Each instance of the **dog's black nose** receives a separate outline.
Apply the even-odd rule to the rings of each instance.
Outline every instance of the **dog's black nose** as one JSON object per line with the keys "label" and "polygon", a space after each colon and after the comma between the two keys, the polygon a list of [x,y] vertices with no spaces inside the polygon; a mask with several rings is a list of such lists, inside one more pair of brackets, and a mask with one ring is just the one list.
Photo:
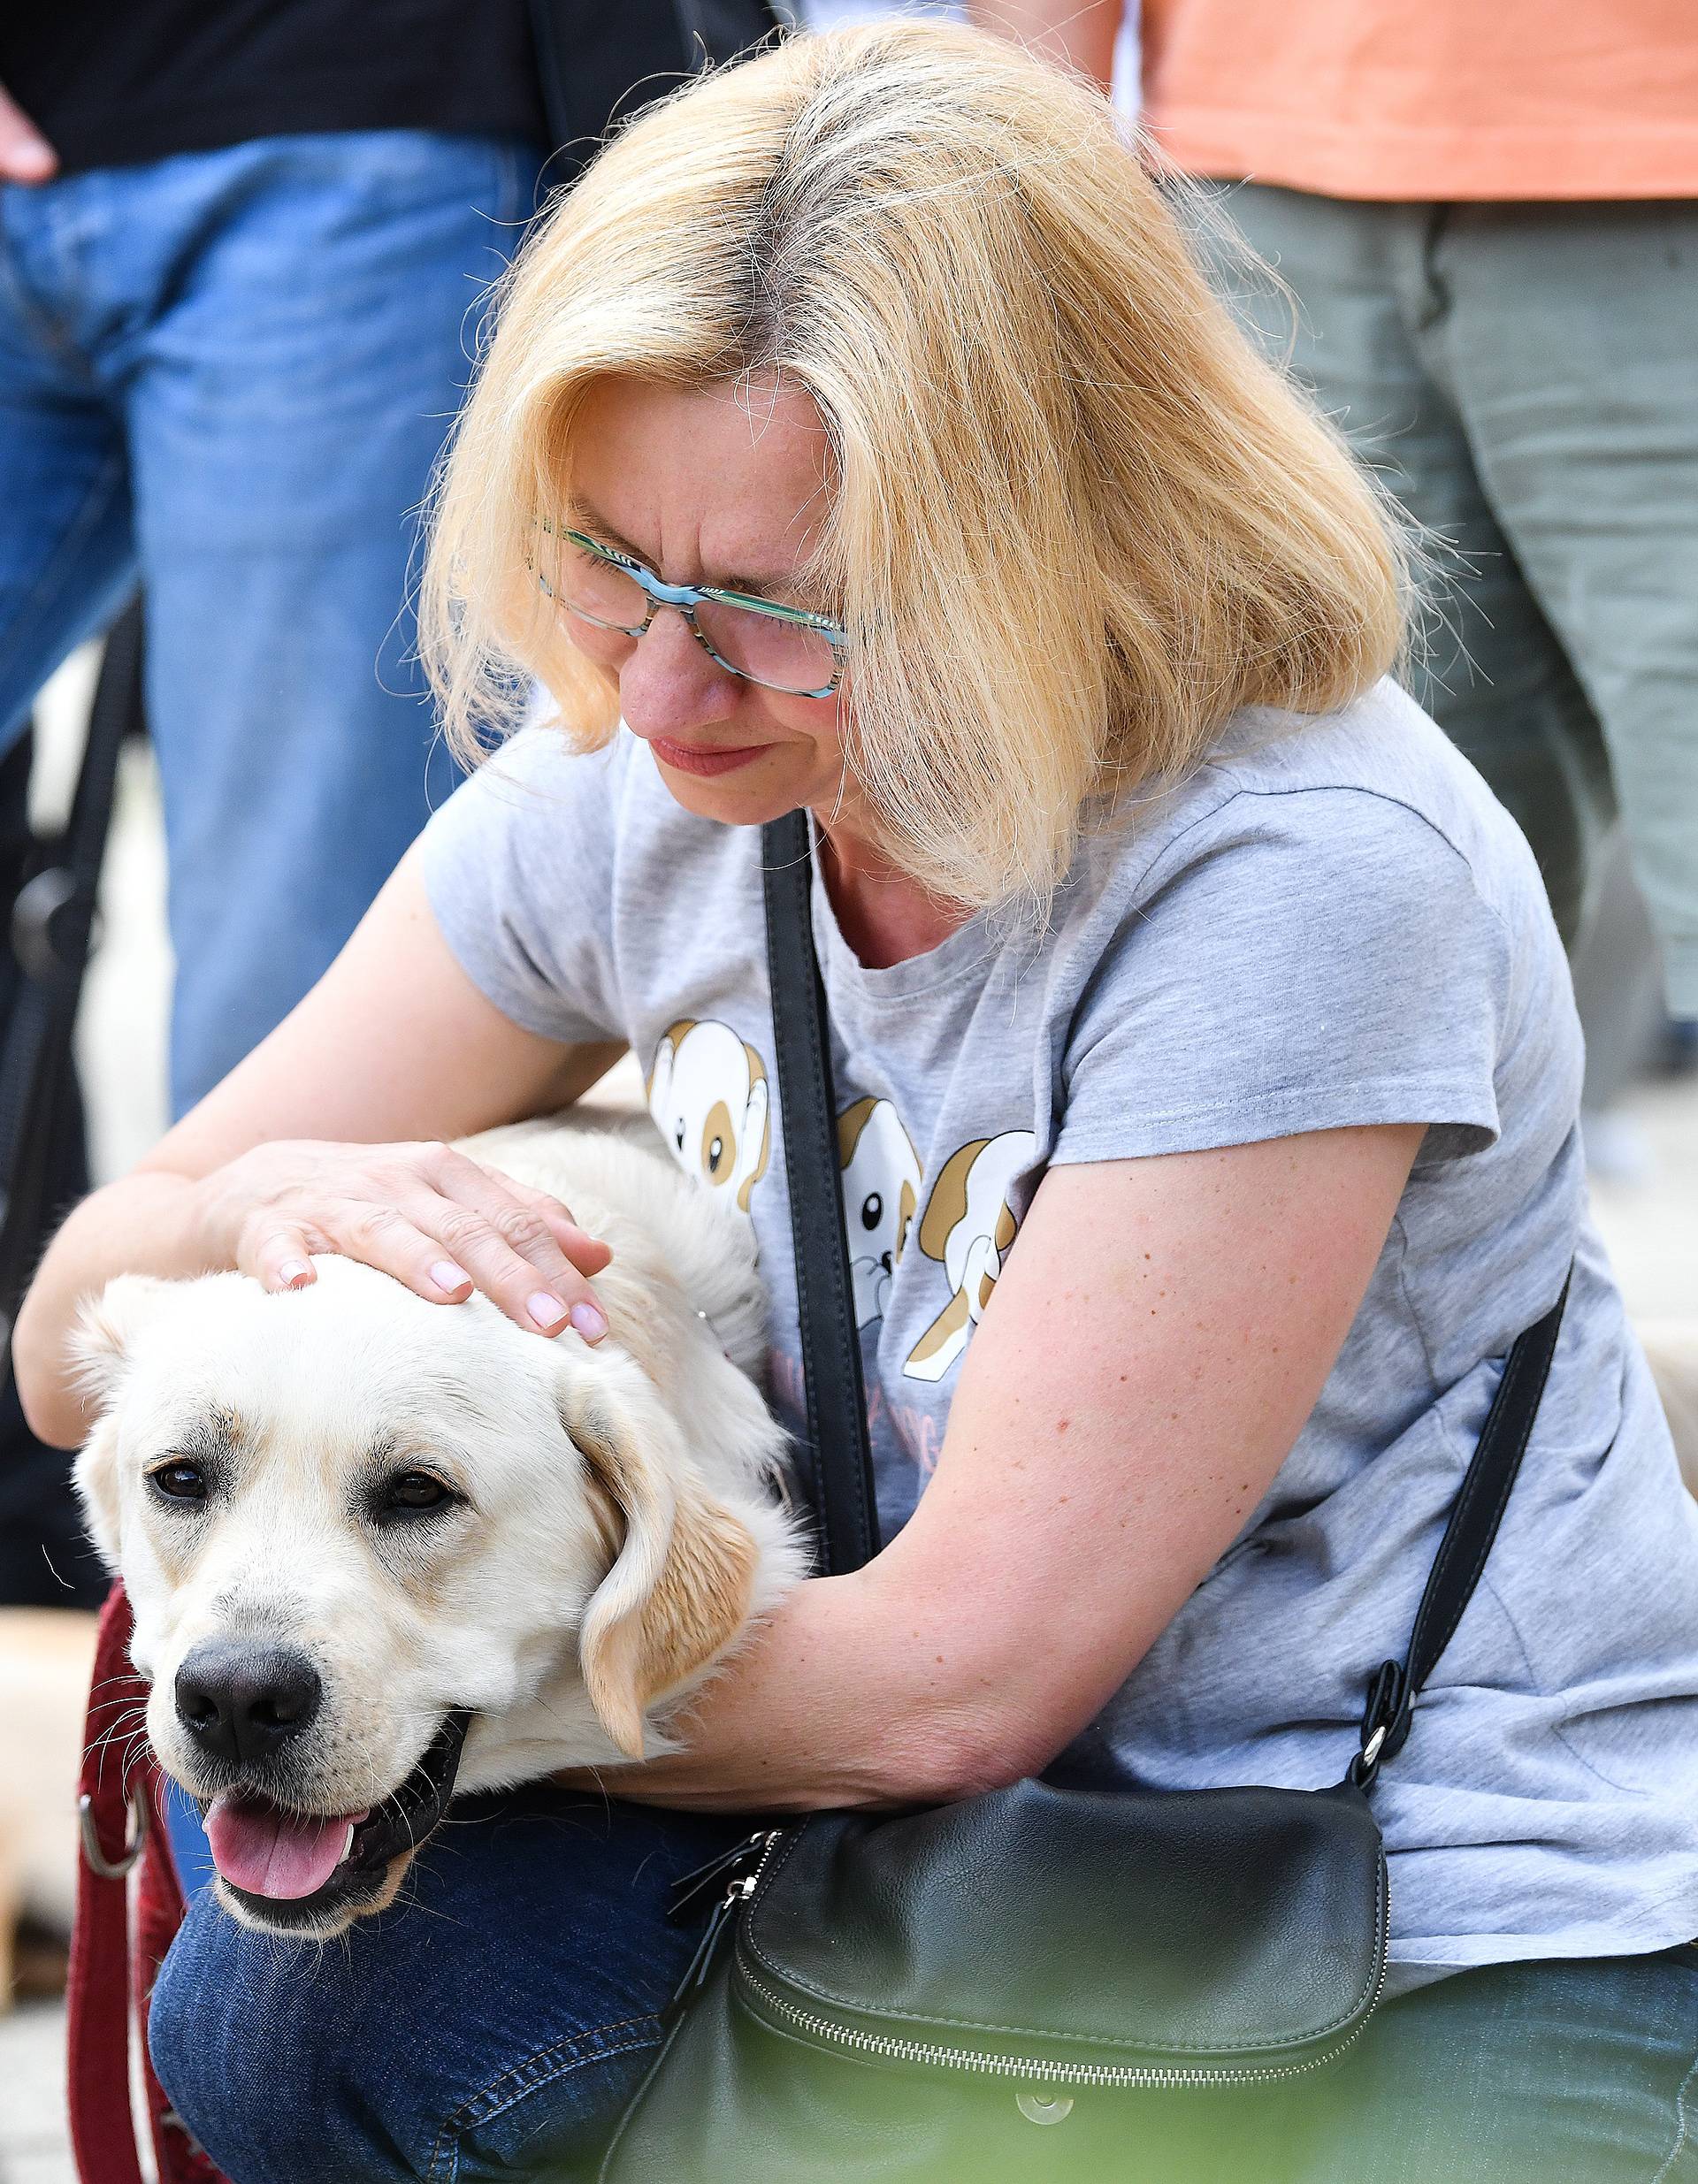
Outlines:
{"label": "dog's black nose", "polygon": [[248,1763],[264,1759],[308,1726],[318,1710],[323,1696],[320,1676],[305,1653],[293,1648],[229,1639],[210,1639],[195,1646],[185,1658],[175,1681],[175,1702],[179,1719],[203,1750],[230,1763]]}

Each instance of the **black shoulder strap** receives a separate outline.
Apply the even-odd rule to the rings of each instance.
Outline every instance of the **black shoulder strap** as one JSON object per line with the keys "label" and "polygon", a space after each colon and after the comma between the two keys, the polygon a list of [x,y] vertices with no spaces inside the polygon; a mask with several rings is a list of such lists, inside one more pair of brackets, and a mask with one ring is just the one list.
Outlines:
{"label": "black shoulder strap", "polygon": [[812,940],[810,844],[806,814],[794,812],[762,829],[764,893],[780,1118],[791,1211],[806,1401],[824,1571],[833,1576],[860,1568],[878,1551],[877,1523],[840,1180],[829,1019]]}
{"label": "black shoulder strap", "polygon": [[1405,1661],[1384,1661],[1372,1680],[1361,1731],[1361,1748],[1351,1765],[1350,1778],[1363,1789],[1370,1785],[1381,1764],[1401,1749],[1410,1731],[1414,1696],[1423,1688],[1448,1646],[1478,1583],[1495,1537],[1534,1426],[1557,1341],[1572,1271],[1554,1306],[1513,1343],[1474,1454],[1463,1479],[1418,1609]]}

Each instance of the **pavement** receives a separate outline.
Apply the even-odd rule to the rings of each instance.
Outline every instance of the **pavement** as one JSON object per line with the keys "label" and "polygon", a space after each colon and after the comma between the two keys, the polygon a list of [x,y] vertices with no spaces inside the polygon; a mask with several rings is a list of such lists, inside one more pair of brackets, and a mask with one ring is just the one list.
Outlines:
{"label": "pavement", "polygon": [[0,2018],[0,2184],[76,2184],[65,2134],[63,2010],[56,2005],[37,2001]]}
{"label": "pavement", "polygon": [[[120,804],[103,886],[103,944],[90,972],[79,1035],[79,1058],[88,1096],[92,1150],[98,1177],[121,1172],[155,1141],[164,1123],[164,1021],[172,963],[163,920],[164,862],[157,787],[146,752],[126,752]],[[1594,1179],[1594,1211],[1634,1317],[1661,1323],[1698,1320],[1698,1076],[1641,1086],[1613,1113],[1635,1143],[1636,1154],[1613,1180]],[[0,2184],[75,2184],[64,2127],[62,2011],[50,2004],[32,2004],[0,2018]],[[44,812],[67,795],[76,757],[69,727],[88,687],[88,663],[77,661],[50,697],[40,793]],[[635,1082],[628,1064],[615,1096]]]}

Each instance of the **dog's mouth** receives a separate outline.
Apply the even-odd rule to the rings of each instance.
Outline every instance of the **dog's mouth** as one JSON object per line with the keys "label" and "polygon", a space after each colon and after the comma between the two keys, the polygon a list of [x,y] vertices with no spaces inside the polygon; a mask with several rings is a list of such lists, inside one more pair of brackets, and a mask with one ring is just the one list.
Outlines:
{"label": "dog's mouth", "polygon": [[395,1861],[409,1859],[440,1822],[451,1797],[470,1720],[466,1711],[448,1713],[409,1776],[375,1807],[337,1814],[309,1814],[287,1807],[255,1791],[222,1791],[203,1807],[204,1825],[215,1867],[226,1888],[254,1919],[276,1928],[301,1930],[322,1928],[329,1913],[357,1913],[387,1898]]}

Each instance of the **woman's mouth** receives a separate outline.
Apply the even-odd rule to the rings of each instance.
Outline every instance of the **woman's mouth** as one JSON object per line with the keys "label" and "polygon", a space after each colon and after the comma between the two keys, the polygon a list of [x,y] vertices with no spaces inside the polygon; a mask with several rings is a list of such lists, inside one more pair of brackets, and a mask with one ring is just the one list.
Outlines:
{"label": "woman's mouth", "polygon": [[733,770],[756,760],[768,746],[761,745],[729,749],[682,744],[665,737],[649,737],[650,747],[660,762],[675,770],[696,775],[712,776]]}

